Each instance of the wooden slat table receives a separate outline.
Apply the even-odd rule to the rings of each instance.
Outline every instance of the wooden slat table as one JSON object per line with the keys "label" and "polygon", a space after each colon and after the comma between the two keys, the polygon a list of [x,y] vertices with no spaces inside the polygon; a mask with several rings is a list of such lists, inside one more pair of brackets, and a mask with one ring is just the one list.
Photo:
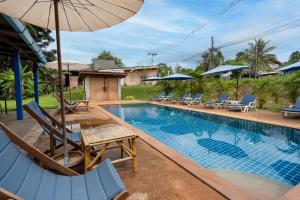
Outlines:
{"label": "wooden slat table", "polygon": [[[112,163],[116,163],[125,161],[132,160],[133,169],[136,173],[137,169],[136,150],[136,145],[135,140],[137,136],[136,134],[130,131],[119,124],[103,124],[103,121],[99,119],[86,119],[80,121],[81,131],[81,142],[82,150],[84,154],[84,165],[85,171],[92,169],[99,160],[107,150],[111,149],[116,147],[110,147],[111,144],[117,144],[117,147],[122,148],[121,149],[121,159],[113,160]],[[92,157],[91,154],[92,152],[96,152],[96,156]],[[128,155],[125,157],[123,157],[123,151]],[[128,140],[128,146],[124,144]]]}

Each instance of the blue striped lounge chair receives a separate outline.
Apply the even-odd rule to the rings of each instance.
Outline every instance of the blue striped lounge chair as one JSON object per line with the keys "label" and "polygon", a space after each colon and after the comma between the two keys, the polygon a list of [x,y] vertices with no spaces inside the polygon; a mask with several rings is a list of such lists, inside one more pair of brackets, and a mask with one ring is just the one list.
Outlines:
{"label": "blue striped lounge chair", "polygon": [[223,107],[221,106],[225,106],[226,103],[229,99],[229,95],[227,94],[221,94],[218,98],[218,99],[210,101],[206,101],[204,104],[205,107],[208,108],[212,108],[217,109]]}
{"label": "blue striped lounge chair", "polygon": [[171,101],[172,100],[173,92],[169,92],[166,96],[159,99],[161,102]]}
{"label": "blue striped lounge chair", "polygon": [[164,97],[164,95],[165,97],[164,92],[162,92],[157,96],[155,96],[150,99],[153,101],[155,101],[159,99]]}
{"label": "blue striped lounge chair", "polygon": [[185,101],[191,100],[191,93],[189,92],[185,92],[183,96],[182,97],[178,97],[178,98],[176,102],[177,103],[181,103]]}
{"label": "blue striped lounge chair", "polygon": [[[43,132],[49,135],[50,137],[50,149],[45,152],[46,154],[50,152],[51,157],[55,154],[55,150],[63,146],[63,135],[61,130],[62,126],[60,122],[59,122],[52,116],[38,105],[36,102],[33,101],[23,106],[25,111],[27,112],[36,120],[37,120],[43,130]],[[67,135],[67,142],[75,148],[72,150],[80,149],[80,145],[76,144],[80,142],[80,132],[74,132],[66,127]]]}
{"label": "blue striped lounge chair", "polygon": [[199,93],[196,93],[194,97],[190,99],[185,99],[187,100],[180,102],[183,104],[192,105],[201,103],[201,100],[203,96],[203,94],[198,92]]}
{"label": "blue striped lounge chair", "polygon": [[283,117],[287,117],[291,114],[295,115],[296,114],[300,114],[300,95],[297,99],[295,104],[283,109],[281,111],[283,115]]}
{"label": "blue striped lounge chair", "polygon": [[239,103],[235,104],[229,105],[229,109],[232,110],[240,110],[242,112],[248,112],[250,108],[251,109],[254,109],[255,111],[257,110],[256,107],[256,96],[254,95],[247,95],[245,96],[244,96],[242,100]]}
{"label": "blue striped lounge chair", "polygon": [[[101,164],[85,174],[81,175],[74,171],[65,167],[32,146],[28,144],[4,125],[0,121],[0,196],[7,196],[3,199],[16,199],[15,196],[19,197],[19,199],[34,200],[69,200],[73,199],[88,200],[109,200],[113,199],[122,200],[127,198],[128,194],[123,183],[110,160],[104,160]],[[59,173],[54,173],[43,168],[38,165],[23,153],[26,152],[45,167],[49,167]]]}

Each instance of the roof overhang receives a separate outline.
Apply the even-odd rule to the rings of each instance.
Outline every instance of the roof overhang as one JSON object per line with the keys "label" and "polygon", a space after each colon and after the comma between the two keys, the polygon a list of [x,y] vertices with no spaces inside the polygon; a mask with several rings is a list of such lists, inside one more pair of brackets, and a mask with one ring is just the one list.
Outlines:
{"label": "roof overhang", "polygon": [[107,78],[125,78],[128,74],[129,73],[121,72],[105,72],[101,71],[103,72],[93,71],[80,71],[79,76],[80,78],[89,77]]}
{"label": "roof overhang", "polygon": [[23,22],[20,21],[6,15],[0,13],[0,24],[1,28],[0,35],[0,54],[3,55],[12,56],[14,49],[20,50],[21,58],[35,62],[44,63],[42,64],[48,63],[44,55],[34,39],[33,39],[31,35],[26,27]]}

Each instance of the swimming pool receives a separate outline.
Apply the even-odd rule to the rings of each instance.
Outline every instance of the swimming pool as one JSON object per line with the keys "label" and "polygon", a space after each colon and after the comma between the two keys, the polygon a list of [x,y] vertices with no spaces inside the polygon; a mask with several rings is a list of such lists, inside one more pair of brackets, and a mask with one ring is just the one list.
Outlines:
{"label": "swimming pool", "polygon": [[178,152],[200,164],[200,165],[210,169],[228,169],[240,171],[270,178],[277,181],[290,185],[295,185],[300,183],[300,130],[244,120],[237,119],[216,115],[150,104],[127,104],[125,105],[114,105],[104,106],[105,109],[148,134]]}

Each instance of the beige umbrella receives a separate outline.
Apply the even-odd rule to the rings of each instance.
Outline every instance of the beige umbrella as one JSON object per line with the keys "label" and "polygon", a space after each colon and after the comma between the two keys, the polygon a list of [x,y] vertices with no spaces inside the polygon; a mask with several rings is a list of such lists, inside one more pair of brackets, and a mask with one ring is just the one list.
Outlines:
{"label": "beige umbrella", "polygon": [[144,0],[0,0],[0,12],[10,16],[21,20],[44,28],[55,29],[56,33],[57,50],[60,91],[60,100],[61,112],[62,128],[64,136],[64,158],[65,164],[67,164],[69,159],[67,149],[67,143],[65,122],[65,118],[63,96],[63,89],[62,66],[61,59],[60,36],[60,30],[67,31],[93,31],[115,25],[124,21],[135,14],[143,4]]}

